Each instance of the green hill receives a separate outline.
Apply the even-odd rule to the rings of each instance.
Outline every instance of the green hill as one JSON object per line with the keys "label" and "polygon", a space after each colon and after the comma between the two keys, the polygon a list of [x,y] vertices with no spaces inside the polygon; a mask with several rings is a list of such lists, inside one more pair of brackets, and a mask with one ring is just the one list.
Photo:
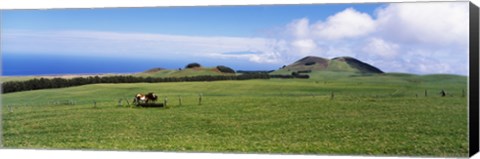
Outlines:
{"label": "green hill", "polygon": [[135,74],[135,76],[150,77],[188,77],[197,76],[212,75],[210,76],[219,75],[235,75],[235,73],[226,73],[219,70],[217,65],[217,67],[201,67],[187,68],[179,70],[156,69],[151,69],[141,73]]}
{"label": "green hill", "polygon": [[352,57],[337,57],[330,60],[324,58],[313,56],[307,56],[272,73],[275,74],[282,74],[289,73],[297,71],[321,71],[344,72],[349,72],[367,74],[373,73],[374,74],[380,74],[384,72],[369,64],[363,62]]}

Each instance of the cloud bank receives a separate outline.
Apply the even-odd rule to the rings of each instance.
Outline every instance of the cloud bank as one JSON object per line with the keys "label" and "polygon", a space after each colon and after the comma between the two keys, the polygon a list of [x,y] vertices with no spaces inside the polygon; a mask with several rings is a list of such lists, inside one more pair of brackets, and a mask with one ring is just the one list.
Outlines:
{"label": "cloud bank", "polygon": [[264,49],[266,45],[266,40],[261,38],[216,37],[187,36],[137,33],[122,33],[110,32],[88,31],[41,31],[19,30],[7,30],[2,35],[2,39],[3,51],[10,52],[28,52],[56,54],[92,54],[100,56],[120,56],[131,57],[146,56],[158,58],[160,57],[169,58],[175,58],[181,56],[205,56],[209,54],[226,52],[230,51],[245,50]]}
{"label": "cloud bank", "polygon": [[387,5],[376,10],[374,15],[360,12],[352,8],[348,8],[329,17],[325,20],[312,22],[307,18],[301,18],[293,21],[284,28],[287,35],[283,38],[289,46],[288,52],[282,52],[281,56],[285,54],[299,58],[305,55],[314,55],[331,58],[338,56],[352,56],[372,64],[388,72],[406,72],[422,74],[439,73],[468,74],[468,3],[460,2],[441,2],[437,3],[396,3]]}
{"label": "cloud bank", "polygon": [[377,9],[373,15],[361,12],[353,8],[348,8],[330,16],[323,20],[313,21],[306,17],[295,19],[276,30],[274,36],[242,37],[210,36],[194,36],[172,35],[137,33],[126,33],[91,31],[44,31],[22,30],[3,30],[1,36],[2,52],[15,52],[61,54],[91,54],[97,56],[116,56],[172,59],[183,58],[200,58],[222,60],[242,60],[254,63],[264,63],[281,66],[308,55],[312,55],[330,58],[341,56],[351,56],[374,65],[387,72],[405,72],[421,74],[441,73],[468,74],[468,2],[439,2],[437,3],[393,3]]}

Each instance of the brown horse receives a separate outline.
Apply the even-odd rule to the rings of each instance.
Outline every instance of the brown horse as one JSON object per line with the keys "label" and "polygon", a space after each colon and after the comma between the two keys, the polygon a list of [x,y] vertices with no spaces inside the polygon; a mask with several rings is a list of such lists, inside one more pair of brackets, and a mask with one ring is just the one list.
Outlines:
{"label": "brown horse", "polygon": [[139,93],[136,95],[134,99],[134,104],[135,102],[138,106],[141,102],[147,104],[148,104],[149,101],[155,102],[158,98],[159,97],[155,94],[151,92],[145,95],[140,93]]}

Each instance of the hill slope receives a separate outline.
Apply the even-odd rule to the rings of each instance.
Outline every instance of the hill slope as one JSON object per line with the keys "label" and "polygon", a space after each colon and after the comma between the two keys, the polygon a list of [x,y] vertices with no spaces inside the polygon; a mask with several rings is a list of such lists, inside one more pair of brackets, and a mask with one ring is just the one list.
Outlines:
{"label": "hill slope", "polygon": [[361,61],[352,57],[337,57],[330,60],[325,58],[313,56],[307,56],[297,61],[292,64],[286,66],[279,70],[280,72],[291,71],[327,71],[344,72],[367,73],[384,73],[381,70],[371,65]]}
{"label": "hill slope", "polygon": [[226,73],[219,70],[218,67],[211,67],[213,68],[207,67],[196,67],[194,68],[188,68],[180,70],[176,70],[158,69],[151,69],[147,71],[140,73],[136,74],[136,76],[151,77],[185,77],[200,76],[204,76],[208,75],[212,76],[219,75],[236,75],[233,73]]}

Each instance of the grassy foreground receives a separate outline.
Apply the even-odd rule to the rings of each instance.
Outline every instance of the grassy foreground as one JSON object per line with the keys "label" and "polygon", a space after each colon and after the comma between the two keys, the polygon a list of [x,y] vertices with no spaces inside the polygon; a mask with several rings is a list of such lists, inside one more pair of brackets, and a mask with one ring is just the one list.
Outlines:
{"label": "grassy foreground", "polygon": [[[334,78],[328,78],[322,74],[312,74],[312,79],[305,80],[289,79],[201,82],[115,84],[97,84],[66,88],[20,92],[2,95],[3,146],[9,148],[87,149],[213,152],[323,154],[437,156],[449,156],[464,157],[468,155],[467,106],[467,98],[462,96],[462,90],[467,90],[466,77],[442,75],[430,76],[414,76],[401,74],[349,77],[340,75]],[[124,101],[122,106],[118,106],[120,97],[131,100],[136,93],[151,91],[157,93],[160,97],[159,103],[167,96],[168,108],[129,108]],[[444,88],[448,93],[448,97],[440,97],[439,93]],[[202,102],[199,106],[199,94],[202,94]],[[428,96],[423,95],[427,89]],[[179,105],[179,97],[183,102]],[[70,105],[66,101],[74,101]]]}

